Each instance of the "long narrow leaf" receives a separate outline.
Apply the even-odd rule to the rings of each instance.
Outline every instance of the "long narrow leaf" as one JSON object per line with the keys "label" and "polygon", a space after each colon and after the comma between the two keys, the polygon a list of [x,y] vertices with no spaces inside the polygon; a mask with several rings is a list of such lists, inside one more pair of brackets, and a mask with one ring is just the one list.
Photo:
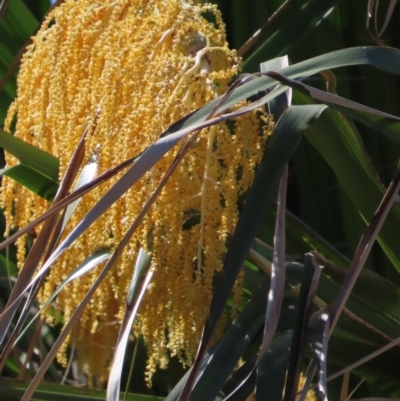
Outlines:
{"label": "long narrow leaf", "polygon": [[145,292],[153,274],[153,270],[149,270],[151,255],[141,248],[138,255],[130,288],[127,296],[126,307],[117,342],[114,354],[108,381],[106,401],[119,401],[121,375],[127,344],[132,327],[135,318]]}
{"label": "long narrow leaf", "polygon": [[400,117],[394,116],[350,100],[312,87],[297,81],[289,79],[275,72],[268,72],[267,75],[273,77],[285,85],[289,85],[295,89],[299,90],[318,102],[326,104],[346,114],[348,111],[355,118],[361,122],[368,124],[371,119],[375,122],[374,126],[370,128],[379,128],[380,131],[398,143],[400,143]]}
{"label": "long narrow leaf", "polygon": [[292,332],[288,332],[275,338],[271,344],[270,351],[265,354],[258,365],[258,376],[255,401],[262,401],[267,399],[273,401],[281,401],[286,375],[289,351],[291,340]]}
{"label": "long narrow leaf", "polygon": [[[191,395],[191,401],[201,401],[215,398],[237,363],[239,359],[243,354],[250,343],[263,326],[266,306],[266,299],[265,295],[268,289],[269,284],[269,280],[266,280],[253,295],[250,300],[218,345],[214,352],[210,353],[211,359],[205,368],[199,370],[199,375]],[[168,397],[168,401],[172,401],[175,399]]]}
{"label": "long narrow leaf", "polygon": [[43,175],[55,181],[58,181],[59,165],[59,160],[52,155],[12,135],[7,133],[0,128],[0,147],[7,151],[20,160],[25,165],[37,171]]}
{"label": "long narrow leaf", "polygon": [[[94,179],[97,174],[98,167],[98,163],[97,156],[93,155],[89,161],[83,168],[75,186],[74,191],[82,187],[90,182]],[[81,197],[70,204],[68,206],[63,217],[61,232],[63,232],[68,222],[78,205],[81,200]]]}
{"label": "long narrow leaf", "polygon": [[[314,357],[318,367],[319,377],[319,383],[318,387],[319,393],[319,399],[322,401],[327,401],[327,362],[328,350],[329,328],[329,314],[324,310],[319,311],[311,318],[308,332],[309,340],[313,351]],[[302,394],[308,390],[306,387]]]}
{"label": "long narrow leaf", "polygon": [[286,239],[285,234],[285,223],[286,201],[288,170],[286,165],[279,185],[277,205],[277,213],[275,229],[274,244],[273,259],[270,289],[268,295],[268,300],[264,328],[263,339],[260,351],[259,358],[262,358],[267,351],[274,336],[280,318],[285,286],[285,243]]}
{"label": "long narrow leaf", "polygon": [[[349,123],[345,120],[341,114],[333,110],[329,109],[316,124],[307,131],[306,136],[321,154],[334,172],[343,188],[359,212],[364,221],[368,222],[372,216],[383,195],[384,190],[376,175],[375,171],[371,168],[371,162],[366,154],[357,134]],[[396,268],[400,272],[400,252],[396,240],[396,235],[400,228],[400,212],[395,208],[390,211],[389,217],[378,236],[378,241]],[[309,104],[310,99],[306,96],[297,92],[293,95],[297,102]]]}
{"label": "long narrow leaf", "polygon": [[341,0],[328,0],[324,1],[314,0],[309,0],[297,11],[293,17],[282,26],[270,35],[260,47],[248,58],[244,64],[245,71],[253,71],[257,69],[259,63],[261,63],[266,54],[276,57],[281,55],[290,53],[292,49],[298,45],[333,9]]}
{"label": "long narrow leaf", "polygon": [[[68,386],[55,383],[44,383],[39,384],[39,385],[34,398],[30,399],[33,401],[55,401],[104,401],[107,393],[103,390],[97,390],[93,389],[79,388],[72,386]],[[20,401],[23,394],[30,382],[23,382],[11,379],[0,377],[0,396],[2,400],[9,401]],[[151,396],[142,394],[137,394],[129,393],[125,401],[163,401],[162,397]]]}
{"label": "long narrow leaf", "polygon": [[[399,75],[400,73],[400,51],[396,49],[376,47],[356,47],[336,51],[319,56],[290,66],[282,70],[280,74],[292,79],[310,76],[324,70],[328,70],[346,66],[359,65],[369,65],[379,69]],[[270,77],[264,76],[258,77],[242,85],[233,91],[232,95],[219,108],[219,112],[224,111],[239,101],[250,97],[256,93],[271,88],[277,84]],[[173,125],[163,134],[166,135],[179,129],[183,129],[194,124],[205,120],[210,113],[221,100],[217,99]]]}
{"label": "long narrow leaf", "polygon": [[[284,293],[285,279],[285,263],[286,225],[285,221],[288,172],[288,166],[286,165],[283,171],[278,190],[277,207],[277,213],[275,227],[274,240],[273,259],[270,290],[269,290],[262,345],[260,350],[259,359],[266,353],[275,333],[279,320]],[[269,102],[270,111],[272,112],[276,119],[280,119],[291,104],[292,98],[292,90],[289,88],[282,94]],[[263,64],[260,67],[261,72],[270,69],[275,71],[279,71],[288,66],[289,62],[287,55]]]}
{"label": "long narrow leaf", "polygon": [[316,263],[315,258],[312,254],[307,254],[305,258],[303,278],[296,310],[296,320],[293,332],[292,342],[290,348],[288,372],[287,377],[284,397],[284,401],[295,401],[297,395],[302,359],[304,354],[305,338],[317,289],[321,272],[321,267]]}
{"label": "long narrow leaf", "polygon": [[53,293],[43,304],[35,315],[27,325],[25,329],[21,333],[18,339],[16,340],[14,345],[19,341],[26,331],[34,321],[42,312],[57,296],[63,289],[67,284],[84,275],[97,266],[109,258],[110,254],[108,249],[106,249],[97,251],[84,260],[72,273],[70,273],[66,279],[62,281],[62,282]]}
{"label": "long narrow leaf", "polygon": [[56,193],[58,189],[59,184],[57,180],[52,179],[46,176],[30,167],[23,164],[20,164],[9,168],[1,169],[0,174],[8,177],[12,179],[22,185],[28,189],[32,192],[40,196],[45,199],[49,202],[52,202]]}
{"label": "long narrow leaf", "polygon": [[350,294],[369,254],[379,232],[400,189],[400,165],[395,177],[377,210],[372,220],[361,239],[340,292],[331,312],[331,320],[330,333],[332,333],[341,312]]}

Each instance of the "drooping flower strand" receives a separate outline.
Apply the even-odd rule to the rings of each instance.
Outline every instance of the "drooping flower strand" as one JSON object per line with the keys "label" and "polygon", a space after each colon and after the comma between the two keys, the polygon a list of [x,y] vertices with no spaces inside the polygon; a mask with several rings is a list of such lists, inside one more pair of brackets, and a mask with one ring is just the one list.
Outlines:
{"label": "drooping flower strand", "polygon": [[[240,61],[226,43],[224,23],[216,6],[177,0],[102,0],[67,0],[50,13],[24,56],[18,79],[18,94],[8,113],[5,128],[9,132],[16,118],[15,135],[59,158],[61,179],[83,132],[100,108],[95,130],[88,136],[86,144],[86,162],[97,148],[99,173],[141,152],[152,144],[169,125],[226,92],[229,82],[239,71]],[[148,349],[148,378],[158,365],[164,366],[169,355],[177,355],[187,364],[192,360],[212,295],[213,277],[221,270],[229,236],[233,234],[238,218],[238,198],[250,187],[266,141],[273,127],[270,117],[260,110],[202,131],[171,177],[125,250],[119,262],[94,296],[73,336],[80,366],[100,380],[105,380],[124,305],[138,252],[141,247],[151,251],[154,276],[140,310],[140,330]],[[63,279],[87,257],[101,247],[115,248],[174,159],[179,147],[175,147],[81,236],[51,269],[40,295],[41,303],[48,298]],[[7,221],[6,233],[33,220],[49,207],[47,202],[5,176],[2,183],[1,202]],[[71,283],[58,296],[50,322],[61,313],[66,323],[97,275],[100,267]],[[116,177],[83,197],[67,226],[64,235],[68,234],[116,181]],[[17,242],[19,265],[25,257],[25,239]],[[18,160],[7,153],[7,166],[17,165]],[[61,362],[66,363],[66,345],[58,357]],[[204,13],[214,16],[214,23],[207,22]],[[235,298],[239,299],[240,287],[238,283]]]}

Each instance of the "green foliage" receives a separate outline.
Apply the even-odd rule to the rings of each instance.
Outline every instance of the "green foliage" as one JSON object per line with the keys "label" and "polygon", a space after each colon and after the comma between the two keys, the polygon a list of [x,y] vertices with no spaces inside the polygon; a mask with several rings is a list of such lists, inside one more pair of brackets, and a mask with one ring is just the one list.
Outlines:
{"label": "green foliage", "polygon": [[[245,81],[224,100],[218,99],[168,128],[160,140],[146,150],[119,182],[119,190],[97,204],[84,221],[72,230],[67,239],[56,247],[62,224],[44,226],[49,234],[43,241],[44,249],[49,245],[53,251],[34,279],[38,281],[55,259],[96,219],[121,196],[176,143],[191,132],[215,122],[206,120],[217,104],[223,119],[237,116],[224,114],[229,107],[242,99],[258,97],[247,109],[266,103],[278,119],[275,131],[267,143],[255,180],[244,201],[236,231],[231,239],[223,270],[215,282],[215,292],[204,328],[198,356],[192,367],[174,388],[182,371],[174,365],[154,378],[154,391],[141,386],[143,372],[134,371],[136,379],[126,384],[129,362],[136,357],[126,344],[129,330],[121,330],[111,393],[117,400],[120,381],[130,391],[166,397],[168,401],[228,399],[244,400],[255,390],[255,400],[267,399],[277,400],[293,398],[298,390],[300,373],[309,365],[308,378],[332,399],[338,397],[341,380],[326,384],[332,374],[348,368],[356,385],[361,379],[366,381],[357,396],[400,397],[400,381],[397,373],[399,348],[400,328],[400,251],[398,245],[400,213],[396,197],[400,184],[398,167],[400,128],[400,119],[394,115],[400,108],[399,84],[400,60],[398,24],[390,23],[384,40],[395,48],[367,47],[374,39],[365,26],[366,9],[350,2],[309,0],[289,1],[233,0],[229,3],[220,1],[231,44],[238,49],[282,5],[244,56],[244,72],[259,72],[260,63],[288,53],[292,66]],[[19,304],[31,278],[21,273],[11,295],[17,271],[12,249],[0,255],[1,300],[5,306],[9,298],[15,303],[0,315],[0,334],[12,339],[1,343],[0,369],[4,368],[0,381],[0,395],[8,399],[67,400],[105,399],[106,393],[75,389],[72,385],[39,384],[40,378],[59,383],[64,370],[53,361],[63,335],[43,324],[24,326],[24,319],[37,312],[34,295],[23,308]],[[38,27],[49,6],[46,1],[13,0],[0,2],[1,7],[8,7],[0,24],[0,127],[16,91],[16,68],[21,50]],[[58,159],[0,130],[0,146],[20,160],[21,165],[0,171],[49,201],[54,199],[59,188]],[[228,325],[223,336],[210,348],[211,340],[222,311],[230,305],[229,295],[240,271],[244,274],[244,300],[237,318]],[[101,250],[99,260],[111,258],[90,291],[95,290],[124,247],[121,243],[113,255]],[[136,305],[128,304],[124,323],[130,325],[142,297],[135,293]],[[90,259],[76,269],[76,277],[94,266]],[[127,400],[148,400],[149,395],[128,394]],[[144,364],[143,347],[134,363],[139,367]],[[23,330],[22,336],[11,353],[10,345]],[[286,96],[289,85],[293,91],[293,106]],[[76,377],[69,373],[66,381],[75,384]],[[17,382],[16,377],[28,379],[27,385]],[[80,317],[77,311],[71,321],[71,327]],[[284,105],[284,110],[277,110],[277,102]],[[7,239],[2,245],[3,249],[12,242]],[[89,181],[81,191],[91,189]],[[334,314],[340,314],[337,326]],[[374,353],[372,360],[362,359]],[[68,186],[60,196],[67,196]],[[275,88],[279,82],[288,85]],[[289,176],[284,175],[289,164]],[[287,198],[287,212],[283,201]]]}

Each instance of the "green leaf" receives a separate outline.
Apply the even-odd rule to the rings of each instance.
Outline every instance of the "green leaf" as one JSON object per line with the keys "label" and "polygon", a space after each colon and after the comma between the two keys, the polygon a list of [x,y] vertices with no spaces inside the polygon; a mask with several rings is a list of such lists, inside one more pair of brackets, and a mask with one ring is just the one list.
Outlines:
{"label": "green leaf", "polygon": [[257,359],[256,355],[246,361],[240,368],[235,371],[223,387],[222,392],[224,396],[224,401],[239,401],[248,400],[253,393],[256,386],[256,371],[254,368]]}
{"label": "green leaf", "polygon": [[[400,51],[396,49],[376,47],[355,47],[336,51],[312,58],[290,66],[281,70],[281,74],[293,79],[301,77],[307,77],[317,73],[323,70],[355,65],[369,65],[379,69],[399,75],[400,73]],[[276,86],[276,81],[267,76],[261,77],[257,77],[243,84],[234,90],[225,101],[221,104],[221,98],[219,98],[207,104],[207,105],[170,126],[163,136],[167,135],[178,130],[206,120],[217,105],[219,112],[226,110],[238,102],[264,90],[272,88]],[[284,87],[280,91],[285,92]]]}
{"label": "green leaf", "polygon": [[210,400],[215,399],[218,394],[231,373],[234,369],[239,359],[243,354],[255,336],[263,326],[267,299],[266,295],[269,287],[269,280],[265,280],[264,282],[254,294],[248,303],[235,321],[230,327],[227,333],[221,340],[215,351],[211,355],[210,361],[206,366],[204,370],[200,371],[195,387],[192,391],[190,400],[195,401]]}
{"label": "green leaf", "polygon": [[337,110],[341,111],[349,117],[369,127],[375,131],[382,133],[387,136],[391,139],[399,143],[400,141],[400,122],[387,117],[364,112],[358,110],[348,109],[336,107]]}
{"label": "green leaf", "polygon": [[[38,28],[40,24],[23,1],[21,0],[14,0],[10,1],[3,19],[0,24],[1,46],[5,45],[13,51],[14,55],[19,51],[21,46],[33,35]],[[10,64],[14,59],[4,59],[5,55],[3,52],[0,52],[0,59]]]}
{"label": "green leaf", "polygon": [[[351,261],[342,254],[333,246],[301,220],[288,210],[286,213],[286,227],[287,245],[290,250],[289,252],[295,252],[299,255],[305,254],[311,250],[317,250],[332,262],[339,266],[347,268]],[[266,232],[273,231],[268,228],[272,227],[275,214],[273,208],[269,208],[263,229]]]}
{"label": "green leaf", "polygon": [[269,400],[274,401],[281,401],[285,382],[292,332],[290,331],[277,337],[273,340],[269,349],[260,362],[258,366],[257,375],[256,392],[255,401]]}
{"label": "green leaf", "polygon": [[21,163],[35,170],[44,176],[56,181],[58,180],[59,166],[59,160],[54,156],[4,131],[0,128],[0,147],[7,151],[20,160]]}
{"label": "green leaf", "polygon": [[3,294],[7,294],[6,293],[11,291],[13,284],[11,280],[11,276],[15,276],[17,274],[18,270],[17,266],[10,260],[0,254],[0,288]]}
{"label": "green leaf", "polygon": [[329,335],[329,313],[327,310],[321,309],[312,316],[308,327],[307,334],[316,364],[318,368],[318,377],[319,375],[318,386],[319,394],[322,400],[327,400],[327,359]]}
{"label": "green leaf", "polygon": [[274,77],[282,83],[296,89],[300,92],[311,98],[318,103],[326,104],[346,115],[350,116],[373,129],[377,130],[400,144],[400,118],[372,108],[328,92],[317,89],[294,80],[291,80],[273,72],[269,72],[268,75]]}
{"label": "green leaf", "polygon": [[[105,401],[105,391],[99,390],[93,390],[81,389],[71,386],[67,386],[59,384],[47,384],[44,383],[39,385],[34,397],[30,400],[51,401]],[[0,395],[2,399],[9,401],[19,401],[27,387],[27,383],[22,383],[18,380],[7,379],[0,377]],[[129,393],[127,396],[127,401],[160,401],[164,399],[160,397]]]}
{"label": "green leaf", "polygon": [[[400,330],[400,313],[398,306],[400,299],[400,289],[381,276],[369,270],[364,270],[361,273],[353,289],[352,294],[346,306],[351,311],[374,328],[380,331],[389,337],[393,338],[397,337]],[[328,303],[332,302],[336,299],[337,293],[343,282],[347,270],[327,266],[323,272],[318,292],[319,297]]]}
{"label": "green leaf", "polygon": [[[363,147],[358,134],[353,127],[339,112],[329,109],[306,133],[306,137],[314,146],[333,170],[340,184],[355,206],[365,222],[370,220],[383,197],[384,191],[382,186]],[[390,213],[378,236],[378,241],[398,271],[400,271],[400,249],[397,244],[397,234],[400,230],[400,211],[395,207]],[[293,98],[297,103],[304,104],[313,103],[307,96],[296,91]]]}
{"label": "green leaf", "polygon": [[258,69],[258,65],[265,60],[266,57],[275,57],[287,54],[299,44],[332,10],[341,0],[327,0],[323,1],[317,0],[309,0],[298,10],[294,16],[265,40],[262,44],[258,46],[257,50],[246,59],[243,66],[244,70],[248,72],[252,72]]}
{"label": "green leaf", "polygon": [[[394,348],[398,348],[390,351],[360,366],[351,372],[354,373],[365,379],[369,383],[373,384],[375,389],[379,388],[383,390],[385,394],[390,395],[398,399],[400,395],[400,381],[397,373],[398,369],[398,357],[399,359],[398,347]],[[329,342],[328,361],[333,365],[344,367],[356,361],[377,350],[380,346],[363,342],[356,338],[350,338],[342,336],[334,335]],[[339,369],[333,368],[332,373],[336,372]]]}
{"label": "green leaf", "polygon": [[[22,0],[13,0],[8,2],[8,6],[4,17],[0,22],[0,82],[14,63],[20,52],[23,47],[39,27],[39,23]],[[16,88],[14,75],[12,76],[5,87],[5,93],[11,98],[0,105],[0,128],[2,125],[3,119],[11,99],[15,96]],[[2,93],[1,97],[5,96]]]}
{"label": "green leaf", "polygon": [[306,341],[306,333],[308,328],[314,300],[316,293],[321,272],[321,267],[315,261],[315,257],[311,254],[306,254],[302,280],[296,307],[296,319],[293,328],[293,333],[290,347],[290,351],[288,361],[288,369],[284,394],[284,401],[288,401],[296,398],[296,394],[299,387],[299,380]]}
{"label": "green leaf", "polygon": [[53,180],[37,171],[23,164],[18,165],[0,170],[0,174],[8,177],[14,180],[24,186],[31,191],[45,199],[50,202],[52,202],[56,193],[58,189],[58,181]]}

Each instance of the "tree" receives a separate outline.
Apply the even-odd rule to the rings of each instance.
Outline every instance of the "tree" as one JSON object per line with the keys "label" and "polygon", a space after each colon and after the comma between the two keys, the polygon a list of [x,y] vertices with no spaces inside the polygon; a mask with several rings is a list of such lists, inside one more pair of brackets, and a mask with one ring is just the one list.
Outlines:
{"label": "tree", "polygon": [[[100,178],[109,186],[122,176],[115,174],[130,166],[133,175],[158,162],[156,155],[172,134],[190,137],[189,146],[181,145],[182,157],[172,154],[159,175],[165,174],[174,159],[189,164],[184,155],[201,148],[201,137],[208,145],[206,154],[221,160],[236,149],[257,169],[254,178],[245,176],[247,165],[219,162],[213,166],[220,169],[215,178],[205,173],[201,194],[209,181],[218,189],[218,215],[231,220],[237,228],[218,234],[222,245],[213,240],[197,248],[192,281],[185,279],[203,307],[199,321],[207,320],[191,372],[199,371],[197,384],[190,373],[169,395],[170,400],[177,398],[183,389],[180,399],[209,399],[230,394],[243,400],[256,388],[255,398],[295,398],[306,365],[310,363],[309,378],[318,370],[319,397],[334,396],[340,384],[326,385],[327,375],[342,369],[352,372],[354,379],[367,381],[363,394],[398,395],[397,347],[392,341],[399,331],[397,304],[400,260],[396,234],[400,223],[395,196],[399,188],[398,158],[399,118],[394,116],[398,95],[395,91],[399,68],[399,51],[383,46],[382,35],[388,45],[398,47],[395,24],[384,34],[364,26],[366,10],[338,1],[288,2],[254,2],[255,18],[249,18],[245,3],[220,4],[229,39],[244,57],[243,73],[258,73],[261,61],[263,75],[242,75],[227,89],[222,81],[213,81],[219,98],[203,107],[194,101],[196,111],[186,117],[163,103],[166,125],[150,142],[128,159],[114,160],[107,171],[98,163],[96,146],[81,142],[71,162],[28,145],[17,136],[1,132],[0,145],[21,163],[8,163],[3,184],[11,198],[3,197],[7,220],[17,222],[20,229],[45,211],[45,200],[52,202],[52,208],[68,206],[67,217],[74,211],[69,234],[59,242],[49,219],[40,229],[29,227],[29,240],[37,254],[28,256],[35,266],[48,266],[63,252],[77,252],[67,249],[84,230],[79,222],[87,211],[68,194],[75,177],[80,174],[80,184],[74,184],[74,190],[83,192],[94,183],[93,165],[100,166]],[[43,2],[18,1],[1,3],[5,12],[0,27],[3,47],[0,119],[4,119],[9,104],[16,93],[15,73],[22,47],[38,28],[48,6]],[[151,220],[147,210],[146,242],[134,271],[143,271],[144,282],[134,275],[126,308],[124,295],[117,295],[121,329],[108,384],[108,398],[118,394],[127,338],[142,297],[141,291],[152,273],[164,255],[153,238],[169,237],[165,224],[157,234],[157,220]],[[224,48],[212,34],[212,24],[222,29],[222,23],[211,10],[203,15],[210,21],[188,39],[188,54],[198,68],[193,85],[208,77],[208,68],[216,64],[226,71],[235,64],[234,55],[222,50],[230,64],[211,50]],[[121,226],[108,232],[104,221],[106,238],[73,266],[79,275],[98,265],[109,267],[117,257],[126,231]],[[8,332],[14,342],[23,325],[13,326],[13,303],[31,279],[22,273],[10,293],[10,285],[3,281],[5,310],[1,316],[2,337]],[[238,119],[243,107],[253,108],[252,122],[265,128],[254,134],[264,154],[253,160],[257,148],[240,147],[240,123],[222,122],[230,117]],[[86,51],[93,52],[113,7],[120,7],[119,1],[109,6],[102,4],[86,9],[87,29],[93,37]],[[180,238],[200,227],[214,227],[206,218],[206,202],[180,210],[178,217],[168,217],[172,228],[174,219],[183,219]],[[25,238],[20,240],[17,256],[3,254],[5,278],[16,274],[16,263],[24,264]],[[20,79],[20,98],[28,102],[26,116],[34,121],[31,104],[39,95],[22,95],[33,83],[32,66],[24,68],[27,80]],[[74,63],[61,66],[46,59],[37,70],[45,75],[45,62],[58,68],[52,84],[83,70]],[[28,399],[46,370],[34,368],[32,326],[21,338],[32,343],[29,366],[36,374],[24,399]],[[46,313],[67,326],[81,317],[72,311],[47,306]],[[25,368],[19,366],[8,345],[3,344],[2,364],[22,377]],[[109,204],[102,193],[93,201],[93,221],[102,219]],[[93,110],[91,116],[85,115],[89,137],[102,123],[104,112]],[[184,43],[185,35],[178,41],[176,27],[155,38],[157,44]],[[170,344],[161,341],[148,346],[160,365]],[[52,349],[47,360],[54,373],[53,357],[63,342],[46,337],[41,340]],[[126,175],[120,181],[121,193],[113,189],[110,204],[118,200],[134,182]],[[239,186],[234,200],[226,196],[229,168],[237,172],[231,187]],[[14,180],[37,194],[34,213],[28,207],[29,192],[18,192]],[[275,9],[278,13],[272,16],[250,46],[241,46]],[[265,103],[277,126],[264,145],[263,139],[269,134],[270,120],[258,107]],[[369,362],[350,365],[389,344],[393,347]],[[190,134],[216,122],[221,123],[218,133]],[[97,275],[87,275],[75,282],[89,290]],[[20,399],[15,382],[2,380],[4,392],[15,391],[15,399]],[[193,99],[211,100],[213,96],[195,86]],[[41,292],[41,306],[58,284],[47,279],[48,292]],[[211,264],[208,254],[221,265],[206,279],[205,270]],[[149,16],[162,26],[166,14],[157,9]],[[221,313],[227,324],[219,324],[219,339],[210,349]],[[142,324],[144,339],[161,331]],[[195,167],[178,163],[177,178]],[[36,294],[25,309],[32,318]],[[20,100],[17,126],[25,124]],[[213,294],[202,294],[206,281],[212,284]],[[238,298],[238,275],[243,282],[243,297]],[[158,396],[170,391],[166,385],[159,384]],[[13,133],[15,121],[10,118],[5,126]],[[55,387],[72,398],[73,389]],[[44,36],[35,46],[45,48],[48,39]],[[58,222],[58,231],[66,228],[66,217]],[[289,88],[275,87],[280,82],[293,89],[293,105]],[[286,58],[272,59],[288,54],[293,64],[288,68]],[[102,339],[111,351],[115,341]],[[191,363],[190,350],[185,348],[186,363]],[[214,79],[229,79],[235,71],[223,75]],[[238,144],[227,152],[229,139]],[[196,327],[187,315],[182,322]],[[378,46],[349,48],[376,42]],[[153,199],[146,189],[143,201]],[[170,321],[168,328],[170,337],[175,329]],[[171,367],[167,372],[172,378],[177,370]],[[342,67],[337,78],[331,70]],[[17,344],[18,353],[29,348]],[[213,224],[218,233],[223,222]],[[64,188],[57,195],[60,179]],[[118,304],[109,315],[118,314]],[[140,335],[140,326],[135,326],[135,335]],[[40,339],[41,321],[35,340]],[[42,117],[51,128],[50,117]],[[173,205],[159,209],[170,212]],[[381,9],[377,21],[385,18]],[[178,290],[168,283],[169,292]],[[226,132],[226,142],[218,142]],[[59,107],[54,100],[48,107]],[[97,303],[103,302],[97,291]],[[34,397],[46,397],[42,391]],[[205,160],[205,170],[212,165]]]}

